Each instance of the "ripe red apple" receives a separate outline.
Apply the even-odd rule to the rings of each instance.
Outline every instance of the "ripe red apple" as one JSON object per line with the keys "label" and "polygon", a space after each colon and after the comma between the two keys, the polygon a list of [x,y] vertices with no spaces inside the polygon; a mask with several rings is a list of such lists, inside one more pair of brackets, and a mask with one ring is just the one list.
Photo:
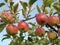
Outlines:
{"label": "ripe red apple", "polygon": [[57,34],[54,32],[48,32],[48,38],[53,40],[57,38]]}
{"label": "ripe red apple", "polygon": [[1,17],[3,21],[3,22],[8,23],[12,23],[14,19],[14,15],[9,12],[3,12]]}
{"label": "ripe red apple", "polygon": [[58,30],[58,36],[60,36],[60,27]]}
{"label": "ripe red apple", "polygon": [[45,30],[41,27],[38,27],[35,32],[37,36],[38,35],[39,36],[43,36],[45,34]]}
{"label": "ripe red apple", "polygon": [[41,25],[45,25],[47,23],[47,19],[48,19],[47,15],[43,13],[39,13],[38,15],[37,13],[36,19],[37,23]]}
{"label": "ripe red apple", "polygon": [[12,24],[8,24],[8,26],[6,28],[6,32],[11,35],[14,35],[18,33],[18,27]]}
{"label": "ripe red apple", "polygon": [[25,21],[20,21],[18,24],[18,28],[20,31],[21,32],[27,32],[29,28],[28,22],[27,24]]}
{"label": "ripe red apple", "polygon": [[49,25],[54,26],[59,23],[59,18],[56,16],[50,16],[48,19],[48,23]]}

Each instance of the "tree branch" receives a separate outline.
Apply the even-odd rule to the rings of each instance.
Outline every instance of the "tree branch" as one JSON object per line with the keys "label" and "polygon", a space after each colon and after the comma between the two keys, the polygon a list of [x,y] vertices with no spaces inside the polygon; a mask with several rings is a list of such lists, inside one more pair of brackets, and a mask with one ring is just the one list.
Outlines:
{"label": "tree branch", "polygon": [[58,33],[58,31],[47,23],[48,26],[52,29],[54,30],[52,31],[56,31],[54,32]]}
{"label": "tree branch", "polygon": [[24,20],[21,21],[27,21],[32,19],[36,17],[37,16],[33,16],[35,17],[27,18]]}

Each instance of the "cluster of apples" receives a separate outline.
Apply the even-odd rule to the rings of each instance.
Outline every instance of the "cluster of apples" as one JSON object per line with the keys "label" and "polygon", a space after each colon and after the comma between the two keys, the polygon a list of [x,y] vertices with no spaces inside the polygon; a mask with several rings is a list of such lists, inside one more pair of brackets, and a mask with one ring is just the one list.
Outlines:
{"label": "cluster of apples", "polygon": [[[27,32],[29,30],[29,26],[28,23],[24,22],[26,21],[21,21],[17,24],[19,25],[17,26],[13,24],[14,19],[14,15],[9,12],[3,12],[1,17],[3,21],[3,22],[8,23],[6,27],[6,32],[11,35],[14,35],[18,33],[18,29],[20,32]],[[36,21],[39,25],[43,26],[47,24],[47,23],[52,26],[56,26],[59,22],[59,18],[56,16],[52,16],[48,17],[47,15],[43,13],[40,13],[36,15]],[[43,36],[45,33],[45,29],[41,27],[36,28],[36,32],[35,30],[36,35],[41,36]],[[48,32],[48,37],[52,39],[55,39],[57,35],[56,34],[55,32]],[[60,29],[58,29],[58,35],[60,35]]]}
{"label": "cluster of apples", "polygon": [[29,28],[29,26],[25,21],[21,21],[17,24],[19,25],[17,26],[13,24],[14,19],[14,15],[9,12],[3,12],[1,17],[3,21],[3,22],[7,24],[6,28],[6,32],[11,35],[14,35],[18,33],[18,29],[20,32],[27,32]]}
{"label": "cluster of apples", "polygon": [[44,25],[47,23],[52,26],[54,26],[58,24],[59,22],[59,17],[55,16],[50,16],[49,18],[46,14],[42,13],[39,13],[38,15],[37,13],[36,20],[38,24],[43,26]]}
{"label": "cluster of apples", "polygon": [[23,33],[23,32],[27,32],[29,28],[29,26],[26,22],[22,21],[18,23],[18,26],[12,24],[8,24],[6,28],[7,33],[11,35],[14,35],[18,33],[18,30]]}
{"label": "cluster of apples", "polygon": [[[35,32],[36,32],[36,35],[40,36],[44,36],[45,34],[45,29],[43,28],[42,27],[43,26],[47,24],[49,24],[51,26],[55,26],[60,23],[59,21],[59,17],[55,16],[49,16],[49,18],[46,14],[42,13],[40,13],[36,15],[36,21],[41,27],[39,27],[37,28]],[[56,39],[57,35],[55,32],[51,31],[49,31],[48,34],[48,38],[51,39]],[[58,30],[58,35],[60,35],[60,27]]]}

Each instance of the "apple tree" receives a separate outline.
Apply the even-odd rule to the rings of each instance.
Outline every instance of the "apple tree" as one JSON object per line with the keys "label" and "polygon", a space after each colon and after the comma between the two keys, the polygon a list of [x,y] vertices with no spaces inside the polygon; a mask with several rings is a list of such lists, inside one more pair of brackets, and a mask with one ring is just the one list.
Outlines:
{"label": "apple tree", "polygon": [[[5,1],[0,3],[0,7],[1,9],[4,5],[9,4],[6,6],[10,9],[3,9],[2,13],[1,11],[0,14],[0,33],[5,29],[3,28],[7,28],[5,30],[7,34],[4,34],[4,36],[2,40],[1,41],[8,39],[12,39],[11,40],[10,44],[7,45],[50,45],[48,44],[52,45],[56,45],[54,44],[59,45],[60,43],[60,0],[42,0],[42,6],[38,5],[39,4],[35,5],[34,3],[38,1],[36,0],[28,0],[28,2],[26,2],[19,0],[19,3],[16,3],[12,0],[3,0]],[[27,39],[25,39],[26,35],[24,37],[24,34],[27,34]],[[38,13],[34,12],[35,9],[36,11],[37,9]],[[19,6],[23,6],[22,7],[20,10]],[[33,12],[37,14],[33,15],[32,14]],[[33,8],[33,5],[37,6]],[[32,21],[33,19],[37,22]],[[20,17],[21,16],[23,17]],[[24,19],[21,19],[22,18]],[[46,30],[47,29],[49,30]]]}

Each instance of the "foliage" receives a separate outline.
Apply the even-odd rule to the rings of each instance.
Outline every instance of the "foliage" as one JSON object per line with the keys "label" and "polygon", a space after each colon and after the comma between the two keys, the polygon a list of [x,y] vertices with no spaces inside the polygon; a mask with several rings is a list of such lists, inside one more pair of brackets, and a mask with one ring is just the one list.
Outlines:
{"label": "foliage", "polygon": [[[37,14],[35,14],[35,16],[32,15],[31,12],[36,9],[38,11],[38,13],[45,13],[49,17],[53,15],[53,16],[56,16],[57,13],[57,16],[59,19],[60,20],[60,4],[59,4],[60,2],[57,2],[57,0],[42,0],[43,2],[42,6],[41,6],[37,4],[36,7],[33,8],[33,4],[38,1],[37,0],[29,0],[29,2],[23,2],[23,1],[19,1],[19,3],[17,3],[16,4],[13,2],[13,0],[5,0],[5,2],[2,3],[0,3],[0,7],[2,8],[4,5],[6,5],[6,3],[9,3],[9,5],[7,5],[9,7],[9,10],[8,11],[6,10],[6,11],[4,11],[4,10],[1,12],[2,13],[2,12],[10,12],[11,14],[13,14],[14,17],[14,22],[12,24],[16,24],[17,23],[18,24],[20,21],[28,21],[27,23],[29,24],[29,30],[27,32],[24,32],[22,33],[22,32],[18,31],[18,33],[16,35],[10,35],[8,33],[4,35],[3,39],[2,39],[2,41],[7,39],[11,39],[11,41],[9,45],[41,45],[42,44],[42,45],[48,45],[48,44],[52,44],[55,45],[55,44],[58,45],[60,43],[60,38],[59,38],[60,36],[58,35],[58,28],[60,28],[60,21],[59,21],[59,23],[53,26],[52,26],[47,23],[47,24],[45,24],[42,26],[35,22],[31,22],[29,20],[31,20],[36,17]],[[44,27],[48,29],[48,31],[46,31],[46,29],[45,29],[45,35],[44,36],[38,36],[38,35],[36,35],[35,31],[37,27]],[[53,40],[49,39],[49,37],[48,37],[48,32],[52,31],[51,32],[56,32],[57,36],[56,36],[57,38]],[[0,24],[0,34],[3,31],[4,28],[6,28],[6,27],[8,24],[4,22],[3,24]],[[22,13],[23,16],[23,19],[21,20],[19,18],[20,18],[20,13]],[[19,4],[21,4],[22,7],[22,9],[19,9],[19,7],[20,5]],[[3,15],[1,14],[0,18]],[[26,40],[25,37],[28,37]],[[28,33],[28,35],[26,35],[26,33]],[[52,37],[55,36],[53,35]],[[22,28],[23,30],[25,30]],[[56,30],[55,28],[57,28]],[[22,12],[19,11],[22,11]],[[47,7],[49,7],[47,8]],[[42,22],[43,23],[43,21]],[[25,34],[25,36],[24,35]],[[19,12],[20,12],[20,13]],[[33,16],[33,17],[32,16]],[[2,18],[1,18],[2,19]],[[8,22],[8,21],[7,21]]]}

